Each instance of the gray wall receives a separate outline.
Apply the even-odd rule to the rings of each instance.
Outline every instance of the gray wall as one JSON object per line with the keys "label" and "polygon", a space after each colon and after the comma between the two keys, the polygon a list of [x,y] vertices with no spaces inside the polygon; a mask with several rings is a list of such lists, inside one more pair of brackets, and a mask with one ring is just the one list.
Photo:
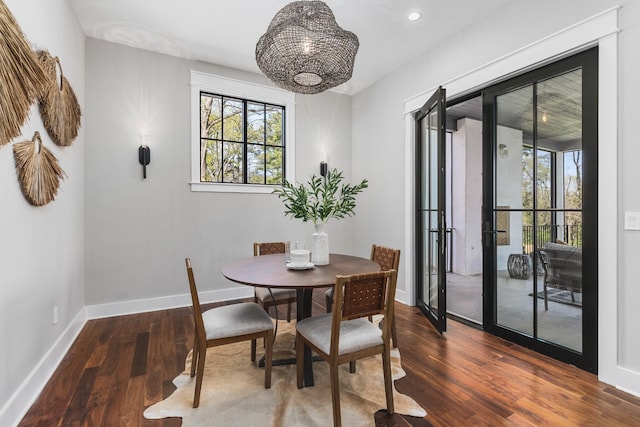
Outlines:
{"label": "gray wall", "polygon": [[[62,181],[56,200],[43,207],[32,207],[21,194],[15,170],[11,143],[0,148],[0,260],[0,425],[11,425],[3,422],[3,412],[10,418],[15,414],[6,405],[10,398],[38,365],[70,325],[84,305],[84,173],[85,133],[83,127],[71,146],[62,148],[54,144],[44,128],[37,106],[34,104],[22,132],[13,142],[30,140],[36,130],[40,132],[44,146],[54,153],[68,177]],[[85,38],[70,9],[66,0],[4,0],[25,34],[37,49],[47,49],[51,54],[60,58],[64,73],[75,93],[84,114],[84,48]],[[53,306],[58,306],[59,323],[53,324]]]}
{"label": "gray wall", "polygon": [[[224,263],[251,255],[253,241],[306,240],[310,244],[313,225],[284,217],[282,202],[273,194],[199,193],[190,191],[190,98],[189,69],[257,83],[270,84],[261,76],[145,51],[88,38],[86,56],[87,92],[86,135],[86,302],[88,306],[184,294],[188,292],[184,262],[186,255],[192,258],[200,290],[209,291],[237,287],[221,276],[220,269]],[[305,182],[312,173],[318,173],[322,150],[326,149],[329,166],[341,169],[351,179],[351,99],[346,95],[324,93],[317,96],[296,96],[296,179]],[[329,222],[330,249],[334,252],[352,253],[350,220]],[[151,149],[151,163],[147,168],[147,179],[143,180],[137,157],[141,128],[148,129],[147,143]]]}
{"label": "gray wall", "polygon": [[[617,209],[619,222],[625,211],[640,211],[640,194],[637,190],[637,183],[640,179],[637,161],[640,156],[640,146],[636,141],[636,126],[640,85],[637,73],[640,63],[637,48],[640,43],[640,1],[568,0],[560,2],[545,0],[536,2],[514,2],[499,13],[456,35],[355,96],[353,100],[353,139],[354,175],[366,170],[376,172],[370,177],[373,182],[385,182],[386,205],[395,207],[387,210],[383,226],[379,217],[361,218],[354,227],[354,240],[358,248],[372,239],[387,240],[399,247],[407,247],[404,235],[408,213],[404,204],[406,155],[405,146],[405,125],[402,106],[405,100],[453,79],[618,4],[622,5],[619,15],[619,79],[618,158],[619,196]],[[637,261],[637,249],[640,245],[640,233],[623,230],[620,223],[618,240],[619,244],[618,289],[618,313],[600,313],[601,322],[617,322],[619,338],[618,363],[637,378],[640,371],[640,342],[637,338],[637,326],[640,322],[640,313],[637,309],[637,303],[640,299],[640,287],[636,285],[640,276],[640,265]],[[364,209],[378,209],[379,200],[370,192],[359,206]],[[613,141],[599,141],[603,147]],[[636,380],[635,392],[640,390]]]}

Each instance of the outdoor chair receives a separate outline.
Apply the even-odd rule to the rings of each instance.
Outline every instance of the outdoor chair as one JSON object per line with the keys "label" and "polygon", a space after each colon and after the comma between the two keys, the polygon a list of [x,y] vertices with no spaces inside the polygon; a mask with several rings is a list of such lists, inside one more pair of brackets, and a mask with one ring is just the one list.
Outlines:
{"label": "outdoor chair", "polygon": [[554,243],[546,243],[543,249],[537,251],[544,272],[543,295],[546,312],[548,309],[548,288],[569,291],[572,303],[576,304],[575,293],[582,293],[582,249],[578,247]]}

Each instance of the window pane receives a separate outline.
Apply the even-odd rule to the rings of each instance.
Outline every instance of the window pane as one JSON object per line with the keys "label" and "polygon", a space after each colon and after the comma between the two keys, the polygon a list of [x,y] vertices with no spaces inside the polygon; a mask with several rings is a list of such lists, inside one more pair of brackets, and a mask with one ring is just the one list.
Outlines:
{"label": "window pane", "polygon": [[220,141],[201,139],[201,182],[221,182],[221,145]]}
{"label": "window pane", "polygon": [[551,180],[552,178],[551,154],[549,151],[541,150],[537,150],[536,185],[537,209],[551,208],[552,184]]}
{"label": "window pane", "polygon": [[265,112],[264,104],[248,103],[247,104],[247,143],[264,144],[264,131],[265,127],[264,110]]}
{"label": "window pane", "polygon": [[222,101],[221,97],[208,94],[201,94],[201,137],[206,138],[220,139],[222,135],[221,118]]}
{"label": "window pane", "polygon": [[224,141],[223,144],[223,182],[228,183],[244,183],[243,156],[244,144]]}
{"label": "window pane", "polygon": [[243,125],[244,120],[243,107],[243,103],[241,100],[224,98],[223,105],[223,139],[229,141],[242,142],[244,138]]}
{"label": "window pane", "polygon": [[247,145],[248,154],[247,158],[248,178],[248,183],[260,184],[264,184],[264,167],[265,151],[263,145]]}
{"label": "window pane", "polygon": [[283,149],[280,147],[267,147],[266,156],[267,167],[266,170],[266,184],[278,185],[284,183],[283,154]]}
{"label": "window pane", "polygon": [[582,203],[582,150],[581,150],[564,153],[564,204],[567,209],[582,209]]}
{"label": "window pane", "polygon": [[507,206],[511,209],[533,208],[534,169],[535,170],[533,146],[533,86],[529,85],[496,97],[497,110],[496,147],[496,204],[502,206]]}
{"label": "window pane", "polygon": [[267,143],[268,145],[281,146],[283,145],[283,136],[282,132],[283,126],[283,108],[275,106],[268,105],[266,108],[266,125]]}

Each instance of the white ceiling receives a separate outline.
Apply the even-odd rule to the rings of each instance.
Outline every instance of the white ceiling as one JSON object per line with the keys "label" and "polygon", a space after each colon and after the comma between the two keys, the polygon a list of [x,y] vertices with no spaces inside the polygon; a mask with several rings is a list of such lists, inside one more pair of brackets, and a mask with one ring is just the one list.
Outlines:
{"label": "white ceiling", "polygon": [[[238,69],[259,73],[255,60],[255,43],[265,31],[276,12],[289,2],[283,0],[69,0],[86,35],[90,37],[184,58],[218,64]],[[352,79],[334,90],[349,94],[355,94],[401,66],[420,53],[509,4],[511,0],[326,0],[340,26],[355,33],[359,37],[360,47],[357,55]],[[420,11],[423,17],[411,23],[406,16],[413,11]]]}

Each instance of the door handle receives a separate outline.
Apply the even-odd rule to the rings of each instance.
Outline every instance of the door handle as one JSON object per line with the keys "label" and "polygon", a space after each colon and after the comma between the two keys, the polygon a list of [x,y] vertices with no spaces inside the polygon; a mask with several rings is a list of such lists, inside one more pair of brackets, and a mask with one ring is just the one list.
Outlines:
{"label": "door handle", "polygon": [[504,230],[483,230],[483,236],[482,240],[485,247],[490,247],[491,245],[491,239],[487,238],[484,237],[487,235],[491,235],[495,236],[499,233],[505,233],[508,231]]}
{"label": "door handle", "polygon": [[508,231],[506,230],[484,230],[483,233],[490,234],[505,233]]}

